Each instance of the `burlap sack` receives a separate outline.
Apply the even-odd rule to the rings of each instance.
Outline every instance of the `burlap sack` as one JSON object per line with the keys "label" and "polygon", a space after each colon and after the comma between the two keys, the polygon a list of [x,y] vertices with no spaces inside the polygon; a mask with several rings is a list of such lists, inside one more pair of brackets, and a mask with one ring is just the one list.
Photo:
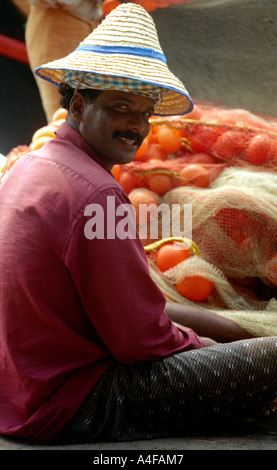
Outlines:
{"label": "burlap sack", "polygon": [[[31,5],[30,12],[26,25],[26,33],[25,37],[27,50],[31,69],[34,73],[35,68],[50,61],[61,58],[73,51],[86,36],[92,32],[94,28],[98,25],[98,21],[88,21],[69,12],[64,10],[48,8],[41,8],[36,5]],[[40,94],[47,121],[51,122],[53,114],[60,106],[60,96],[56,87],[39,77],[35,76],[36,81]]]}

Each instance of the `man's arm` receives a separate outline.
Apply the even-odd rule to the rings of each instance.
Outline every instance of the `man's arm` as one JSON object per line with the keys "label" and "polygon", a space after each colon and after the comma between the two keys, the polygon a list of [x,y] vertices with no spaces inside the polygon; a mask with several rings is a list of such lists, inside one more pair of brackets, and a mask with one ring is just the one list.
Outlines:
{"label": "man's arm", "polygon": [[171,320],[179,324],[192,329],[195,333],[201,337],[207,337],[219,342],[229,342],[254,337],[231,320],[230,320],[208,311],[200,309],[196,307],[169,302],[167,302],[165,310]]}

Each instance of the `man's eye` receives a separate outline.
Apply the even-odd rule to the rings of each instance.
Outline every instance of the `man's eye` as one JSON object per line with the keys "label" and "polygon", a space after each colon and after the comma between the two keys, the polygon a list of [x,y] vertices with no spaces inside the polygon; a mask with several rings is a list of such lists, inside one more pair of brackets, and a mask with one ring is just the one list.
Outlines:
{"label": "man's eye", "polygon": [[126,111],[128,109],[126,104],[119,104],[115,106],[115,108],[121,111]]}
{"label": "man's eye", "polygon": [[147,118],[148,119],[151,117],[154,111],[149,112],[151,111],[145,111],[143,114],[143,116]]}

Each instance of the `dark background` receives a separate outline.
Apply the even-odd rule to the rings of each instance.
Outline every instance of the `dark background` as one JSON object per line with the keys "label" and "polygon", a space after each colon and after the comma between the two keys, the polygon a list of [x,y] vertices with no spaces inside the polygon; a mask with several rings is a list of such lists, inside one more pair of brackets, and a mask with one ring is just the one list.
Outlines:
{"label": "dark background", "polygon": [[[34,132],[40,127],[46,124],[46,120],[42,106],[36,82],[28,65],[6,57],[0,56],[0,153],[5,155],[14,147],[20,145],[28,145]],[[0,33],[11,38],[24,42],[26,19],[9,0],[1,0],[0,27]]]}

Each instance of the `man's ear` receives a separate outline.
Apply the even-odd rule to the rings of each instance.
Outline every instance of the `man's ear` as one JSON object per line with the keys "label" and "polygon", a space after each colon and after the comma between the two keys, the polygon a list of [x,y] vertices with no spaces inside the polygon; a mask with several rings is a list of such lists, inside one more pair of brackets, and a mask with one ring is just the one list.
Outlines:
{"label": "man's ear", "polygon": [[80,93],[76,92],[75,92],[70,102],[70,111],[71,115],[76,122],[80,122],[82,119],[83,114],[84,110],[85,101],[83,96]]}

